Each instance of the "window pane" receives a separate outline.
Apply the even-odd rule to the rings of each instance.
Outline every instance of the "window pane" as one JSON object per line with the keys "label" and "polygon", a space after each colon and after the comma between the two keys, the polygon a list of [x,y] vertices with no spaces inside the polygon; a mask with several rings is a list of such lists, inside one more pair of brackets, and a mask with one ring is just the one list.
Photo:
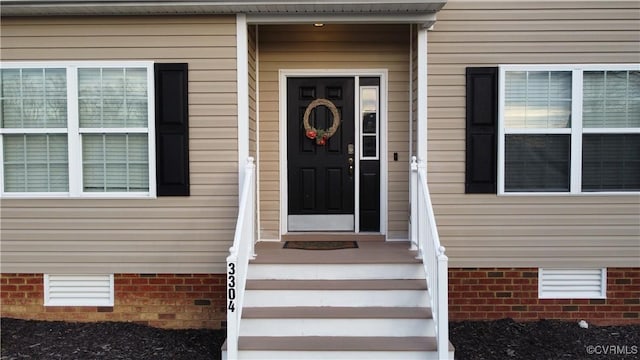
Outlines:
{"label": "window pane", "polygon": [[640,191],[640,134],[585,134],[583,138],[583,153],[582,186],[583,191]]}
{"label": "window pane", "polygon": [[92,135],[83,135],[83,187],[85,192],[143,192],[149,190],[148,177],[148,143],[146,134],[120,134]]}
{"label": "window pane", "polygon": [[566,128],[571,126],[571,71],[532,71],[528,72],[518,71],[510,71],[505,73],[505,127],[510,128]]}
{"label": "window pane", "polygon": [[109,128],[146,127],[148,122],[147,77],[147,70],[143,68],[104,68],[100,69],[90,68],[78,69],[79,83],[79,108],[80,126],[86,128],[104,127]]}
{"label": "window pane", "polygon": [[5,128],[60,128],[67,126],[66,69],[2,69],[0,79],[2,92],[0,102],[1,125]]}
{"label": "window pane", "polygon": [[4,165],[5,192],[68,192],[68,169],[67,140],[66,135],[3,135]]}
{"label": "window pane", "polygon": [[583,126],[587,128],[615,128],[640,127],[640,71],[585,71],[583,82]]}
{"label": "window pane", "polygon": [[570,135],[506,135],[505,142],[505,192],[554,192],[569,191],[570,157]]}
{"label": "window pane", "polygon": [[1,91],[0,97],[4,98],[16,98],[20,97],[20,76],[20,69],[2,69],[0,71],[1,77],[0,76],[1,85],[0,87]]}
{"label": "window pane", "polygon": [[377,141],[377,137],[375,136],[368,136],[364,135],[362,139],[363,143],[363,156],[366,157],[375,157],[376,155]]}
{"label": "window pane", "polygon": [[1,112],[2,120],[2,124],[1,124],[3,128],[18,128],[22,127],[22,100],[18,99],[10,98],[3,98],[1,101],[2,110]]}
{"label": "window pane", "polygon": [[376,118],[377,114],[375,113],[364,113],[363,116],[362,132],[366,134],[375,134],[377,133],[377,129]]}

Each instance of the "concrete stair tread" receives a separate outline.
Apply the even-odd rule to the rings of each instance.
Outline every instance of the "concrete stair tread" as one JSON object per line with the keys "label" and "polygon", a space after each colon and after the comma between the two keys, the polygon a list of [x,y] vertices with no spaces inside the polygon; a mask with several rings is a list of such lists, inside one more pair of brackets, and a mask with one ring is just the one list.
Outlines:
{"label": "concrete stair tread", "polygon": [[256,247],[257,257],[249,262],[252,264],[277,264],[281,265],[294,264],[314,265],[315,264],[347,264],[351,265],[366,264],[419,264],[422,262],[414,257],[418,253],[409,250],[409,242],[401,242],[362,241],[358,241],[359,248],[332,250],[315,250],[283,249],[284,242],[257,242]]}
{"label": "concrete stair tread", "polygon": [[241,336],[238,343],[239,350],[244,351],[436,351],[436,341],[434,337],[335,337],[313,336],[287,337],[253,337]]}
{"label": "concrete stair tread", "polygon": [[427,290],[427,285],[425,280],[415,279],[375,279],[371,280],[367,279],[361,280],[247,280],[246,290]]}
{"label": "concrete stair tread", "polygon": [[432,313],[430,309],[425,307],[252,307],[243,309],[243,318],[264,319],[370,319],[432,319]]}

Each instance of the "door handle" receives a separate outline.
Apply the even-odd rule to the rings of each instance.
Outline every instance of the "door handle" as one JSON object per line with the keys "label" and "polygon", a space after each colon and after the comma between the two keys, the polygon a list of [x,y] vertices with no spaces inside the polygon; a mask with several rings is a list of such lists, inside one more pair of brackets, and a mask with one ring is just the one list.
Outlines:
{"label": "door handle", "polygon": [[354,165],[354,159],[351,157],[348,158],[349,170],[349,175],[352,176],[353,176],[354,168],[353,163]]}

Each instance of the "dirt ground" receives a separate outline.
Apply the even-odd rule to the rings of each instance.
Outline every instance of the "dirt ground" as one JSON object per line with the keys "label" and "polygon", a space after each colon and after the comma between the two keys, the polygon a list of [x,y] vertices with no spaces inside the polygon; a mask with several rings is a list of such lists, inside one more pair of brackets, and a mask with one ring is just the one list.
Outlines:
{"label": "dirt ground", "polygon": [[[220,349],[226,333],[220,330],[164,330],[131,323],[78,323],[31,321],[2,318],[0,338],[0,360],[29,359],[76,359],[81,360],[102,359],[215,360],[220,359]],[[456,349],[456,359],[464,360],[497,359],[640,359],[640,325],[609,327],[590,326],[584,330],[576,322],[544,321],[519,323],[509,319],[481,322],[458,322],[450,324],[450,338]]]}

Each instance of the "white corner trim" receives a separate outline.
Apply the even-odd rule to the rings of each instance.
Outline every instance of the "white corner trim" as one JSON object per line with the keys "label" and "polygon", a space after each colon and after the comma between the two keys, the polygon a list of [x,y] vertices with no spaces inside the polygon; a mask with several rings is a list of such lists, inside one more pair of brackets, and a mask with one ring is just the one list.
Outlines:
{"label": "white corner trim", "polygon": [[428,90],[427,75],[428,69],[427,60],[427,49],[428,41],[427,39],[428,29],[419,27],[417,31],[417,108],[416,112],[417,122],[417,145],[416,154],[419,161],[427,161],[427,131],[428,125],[427,96]]}
{"label": "white corner trim", "polygon": [[260,76],[259,47],[259,25],[255,25],[255,36],[254,40],[255,46],[255,110],[256,131],[255,135],[256,141],[255,148],[256,150],[255,155],[256,161],[255,163],[256,167],[255,172],[256,200],[255,208],[256,214],[257,234],[257,238],[260,239],[261,233],[260,227],[261,221],[261,210],[260,181],[260,124]]}
{"label": "white corner trim", "polygon": [[83,274],[79,275],[48,274],[44,274],[44,306],[114,306],[114,274],[98,275],[94,274],[90,275]]}
{"label": "white corner trim", "polygon": [[248,31],[246,18],[246,14],[236,14],[236,40],[237,60],[236,64],[237,70],[237,118],[238,164],[238,190],[242,189],[246,161],[249,156],[249,109],[248,48]]}

